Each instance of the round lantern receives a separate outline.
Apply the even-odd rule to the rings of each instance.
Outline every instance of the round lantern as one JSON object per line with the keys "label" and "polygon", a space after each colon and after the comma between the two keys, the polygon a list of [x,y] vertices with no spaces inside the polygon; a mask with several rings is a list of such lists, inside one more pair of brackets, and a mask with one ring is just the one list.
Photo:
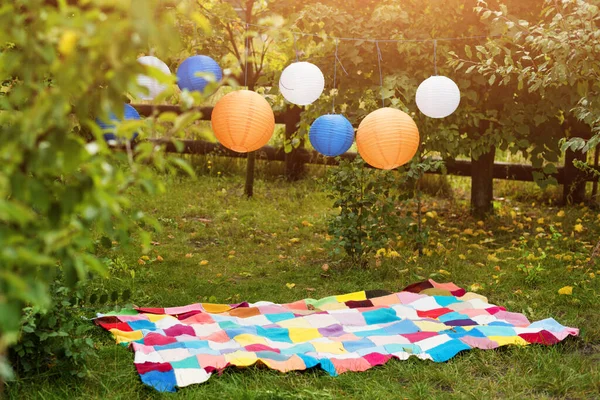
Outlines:
{"label": "round lantern", "polygon": [[325,83],[323,74],[317,66],[311,63],[305,62],[295,62],[284,69],[281,75],[279,82],[280,90],[285,99],[291,103],[302,106],[310,104],[317,100],[323,92]]}
{"label": "round lantern", "polygon": [[380,169],[391,170],[407,163],[414,157],[419,146],[419,132],[414,120],[407,114],[399,110],[390,108],[381,108],[367,115],[360,124],[357,131],[356,141],[359,153],[366,162],[372,166]]}
{"label": "round lantern", "polygon": [[[138,85],[147,89],[147,92],[140,93],[136,96],[143,100],[153,100],[167,88],[167,85],[161,83],[154,78],[146,75],[138,75],[137,79]],[[163,73],[167,75],[171,74],[169,67],[164,62],[157,58],[152,56],[146,56],[138,58],[138,62],[144,65],[153,67],[159,69]]]}
{"label": "round lantern", "polygon": [[351,124],[344,116],[336,114],[330,114],[321,116],[315,120],[310,129],[309,135],[309,139],[313,147],[320,153],[326,156],[334,157],[345,153],[351,146],[354,140],[354,129]]}
{"label": "round lantern", "polygon": [[460,90],[454,81],[444,76],[432,76],[421,83],[416,92],[416,102],[420,111],[427,116],[433,118],[443,118],[449,116],[458,108],[460,101]]}
{"label": "round lantern", "polygon": [[207,75],[211,74],[218,83],[222,78],[222,70],[216,61],[208,56],[201,55],[197,55],[188,58],[182,62],[177,71],[178,85],[181,90],[196,91],[203,92],[208,83],[214,80]]}
{"label": "round lantern", "polygon": [[[128,104],[124,104],[124,116],[122,120],[118,117],[112,112],[110,112],[109,117],[109,121],[104,121],[99,118],[96,119],[96,122],[99,126],[104,132],[103,136],[106,141],[118,141],[118,137],[116,135],[116,127],[114,122],[121,122],[127,120],[140,120],[141,118],[139,114],[135,108]],[[131,138],[132,141],[139,135],[136,131]]]}
{"label": "round lantern", "polygon": [[239,90],[226,95],[217,102],[212,112],[211,121],[214,134],[221,144],[231,150],[242,153],[257,150],[268,143],[274,131],[275,123],[274,114],[270,105],[263,97],[255,92],[246,90]]}

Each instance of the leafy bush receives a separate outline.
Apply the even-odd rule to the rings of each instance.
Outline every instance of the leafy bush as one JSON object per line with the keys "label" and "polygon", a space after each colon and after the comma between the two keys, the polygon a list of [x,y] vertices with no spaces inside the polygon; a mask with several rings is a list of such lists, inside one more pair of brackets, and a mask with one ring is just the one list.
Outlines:
{"label": "leafy bush", "polygon": [[330,243],[334,254],[339,254],[343,249],[354,265],[366,266],[368,257],[380,248],[387,246],[388,242],[398,234],[403,222],[397,207],[398,202],[404,195],[398,190],[399,184],[397,176],[394,172],[376,170],[367,167],[361,158],[357,157],[354,161],[341,160],[339,167],[331,169],[328,174],[326,180],[329,197],[334,200],[333,208],[339,208],[340,213],[331,220],[329,224]]}
{"label": "leafy bush", "polygon": [[71,373],[80,377],[85,376],[86,372],[84,367],[86,358],[94,355],[94,343],[88,332],[94,327],[91,323],[83,318],[83,314],[78,304],[78,300],[71,289],[56,282],[52,287],[53,300],[52,307],[48,309],[32,306],[24,308],[24,313],[22,321],[22,334],[20,340],[11,350],[11,357],[17,371],[25,373],[34,372],[39,373],[56,367],[58,371]]}
{"label": "leafy bush", "polygon": [[[160,56],[167,51],[176,51],[173,15],[160,0],[80,1],[15,0],[2,3],[0,15],[0,156],[0,283],[0,384],[10,369],[5,362],[8,347],[19,341],[21,333],[34,336],[56,324],[58,331],[67,335],[31,337],[21,341],[20,352],[37,351],[54,354],[60,340],[65,340],[65,352],[78,353],[73,347],[83,344],[68,337],[85,335],[77,325],[68,325],[66,316],[73,311],[65,300],[53,301],[58,294],[49,289],[59,275],[65,287],[72,287],[92,273],[106,273],[106,268],[94,255],[96,237],[102,235],[123,245],[139,240],[148,249],[150,240],[146,227],[156,226],[155,222],[142,212],[132,207],[127,194],[129,188],[137,187],[147,194],[163,191],[163,185],[153,172],[189,168],[181,159],[164,157],[163,151],[147,141],[115,152],[104,139],[94,119],[122,110],[125,93],[140,90],[135,82],[138,74],[148,72],[168,85],[174,78],[147,71],[137,61],[138,55],[153,49]],[[152,126],[171,138],[176,136],[199,117],[195,111],[177,117],[169,113],[139,121],[127,121],[116,126],[118,136],[129,137],[137,131],[143,139]],[[34,348],[43,341],[55,342],[48,351]],[[191,107],[197,98],[189,94],[186,104]],[[24,307],[26,311],[25,326],[21,329]],[[184,14],[186,4],[176,9]]]}

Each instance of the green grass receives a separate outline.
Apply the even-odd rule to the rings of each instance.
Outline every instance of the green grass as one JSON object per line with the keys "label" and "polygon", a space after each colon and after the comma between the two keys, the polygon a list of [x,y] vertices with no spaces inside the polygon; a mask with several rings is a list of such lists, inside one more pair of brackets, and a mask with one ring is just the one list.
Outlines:
{"label": "green grass", "polygon": [[[142,384],[133,365],[133,353],[118,345],[99,327],[95,332],[99,357],[89,360],[90,377],[82,380],[56,375],[26,376],[11,384],[6,394],[13,399],[165,398],[282,399],[356,399],[533,398],[597,398],[600,391],[600,276],[600,264],[588,266],[586,259],[600,234],[597,212],[581,207],[565,209],[565,217],[557,216],[558,208],[509,199],[496,202],[497,215],[482,223],[469,217],[466,203],[460,191],[453,199],[428,197],[425,210],[438,214],[426,216],[425,226],[431,231],[425,257],[417,258],[406,235],[390,246],[401,257],[372,260],[369,270],[345,268],[329,256],[327,245],[327,218],[334,213],[322,188],[313,179],[291,184],[276,180],[257,180],[254,199],[243,198],[243,181],[237,177],[204,176],[196,180],[169,177],[166,194],[152,199],[135,192],[131,198],[163,223],[164,230],[154,236],[155,243],[144,266],[137,262],[143,254],[137,249],[113,249],[108,255],[121,258],[135,273],[134,280],[125,271],[97,284],[112,289],[133,289],[132,303],[141,306],[174,306],[206,301],[227,303],[266,300],[283,303],[307,297],[315,298],[365,289],[401,290],[405,285],[431,277],[439,281],[452,281],[467,289],[474,285],[493,302],[535,320],[553,317],[565,325],[581,328],[581,336],[554,346],[507,347],[497,350],[464,352],[448,362],[439,364],[413,359],[403,362],[394,360],[363,373],[347,373],[333,379],[320,369],[283,374],[257,366],[244,369],[229,368],[204,384],[181,389],[177,394],[161,394]],[[517,267],[521,264],[544,267],[542,272],[526,274]],[[573,296],[558,295],[559,288],[573,286]],[[405,211],[410,215],[415,209],[411,203]],[[573,232],[578,223],[584,231]],[[323,263],[331,266],[327,272],[322,269]],[[551,224],[557,234],[551,235]]]}

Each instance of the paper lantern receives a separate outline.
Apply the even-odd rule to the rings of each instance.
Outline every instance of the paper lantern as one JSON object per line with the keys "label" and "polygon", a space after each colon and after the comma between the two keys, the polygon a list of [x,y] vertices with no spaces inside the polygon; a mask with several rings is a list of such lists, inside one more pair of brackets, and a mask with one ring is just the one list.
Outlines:
{"label": "paper lantern", "polygon": [[[147,89],[147,92],[142,92],[137,94],[137,97],[143,100],[153,100],[167,88],[167,85],[161,83],[154,78],[146,75],[138,75],[137,80],[138,85]],[[137,61],[144,65],[153,67],[158,69],[166,75],[172,74],[169,68],[164,62],[157,58],[152,56],[139,57]]]}
{"label": "paper lantern", "polygon": [[309,134],[309,139],[313,147],[320,153],[326,156],[334,157],[345,153],[351,146],[354,140],[354,129],[351,124],[344,116],[336,114],[330,114],[318,117],[311,126]]}
{"label": "paper lantern", "polygon": [[213,131],[216,137],[223,146],[234,151],[242,153],[257,150],[268,143],[274,131],[275,123],[274,113],[269,103],[260,95],[252,91],[240,90],[227,94],[218,101],[213,110],[211,120]]}
{"label": "paper lantern", "polygon": [[358,127],[356,139],[358,150],[363,159],[372,166],[380,169],[391,170],[407,163],[414,157],[419,146],[419,132],[414,120],[407,114],[399,110],[390,108],[381,108],[371,113],[365,117]]}
{"label": "paper lantern", "polygon": [[212,81],[219,82],[222,78],[222,71],[217,62],[208,56],[201,55],[197,55],[188,58],[182,62],[177,71],[178,85],[181,90],[196,91],[203,92],[208,83]]}
{"label": "paper lantern", "polygon": [[[140,120],[141,118],[139,114],[135,108],[128,104],[124,104],[124,116],[122,120],[118,117],[112,112],[110,112],[108,121],[104,121],[99,118],[96,119],[96,122],[99,126],[104,132],[103,136],[106,141],[118,141],[118,138],[116,134],[116,128],[115,124],[110,122],[121,122],[125,120]],[[131,138],[132,141],[139,135],[136,131]]]}
{"label": "paper lantern", "polygon": [[323,92],[325,83],[323,74],[319,68],[315,65],[307,62],[295,62],[284,69],[279,80],[279,84],[280,90],[285,99],[291,103],[302,106],[310,104],[317,100]]}
{"label": "paper lantern", "polygon": [[460,101],[460,90],[454,81],[444,76],[432,76],[421,83],[416,92],[416,102],[420,111],[427,116],[433,118],[444,118],[452,114],[458,108]]}

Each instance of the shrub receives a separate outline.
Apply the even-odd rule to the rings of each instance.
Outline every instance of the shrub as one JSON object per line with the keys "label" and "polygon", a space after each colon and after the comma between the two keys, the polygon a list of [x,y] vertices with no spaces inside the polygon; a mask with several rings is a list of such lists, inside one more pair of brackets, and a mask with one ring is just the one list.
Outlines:
{"label": "shrub", "polygon": [[368,256],[376,252],[378,248],[386,247],[389,241],[395,238],[399,232],[403,221],[397,207],[398,201],[407,196],[398,190],[399,186],[398,176],[394,172],[376,170],[367,167],[361,158],[357,157],[354,161],[341,160],[339,167],[330,169],[326,178],[327,189],[329,193],[329,198],[334,200],[333,208],[339,208],[339,214],[332,218],[329,224],[330,243],[333,254],[339,254],[343,249],[353,264],[363,267],[367,265]]}

